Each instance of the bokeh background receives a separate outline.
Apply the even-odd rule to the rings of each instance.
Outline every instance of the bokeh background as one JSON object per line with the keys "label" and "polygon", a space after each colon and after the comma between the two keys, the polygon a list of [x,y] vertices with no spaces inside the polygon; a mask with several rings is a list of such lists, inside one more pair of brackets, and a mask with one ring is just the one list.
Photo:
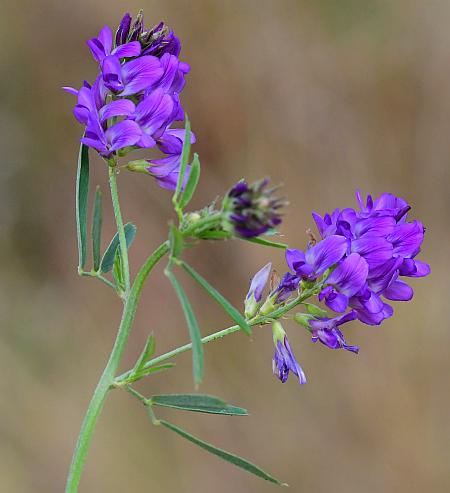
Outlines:
{"label": "bokeh background", "polygon": [[[0,320],[0,491],[7,493],[62,493],[69,461],[85,408],[111,348],[122,307],[111,291],[93,279],[77,278],[74,215],[74,179],[80,130],[70,113],[74,100],[59,89],[64,85],[78,86],[84,78],[93,80],[96,68],[84,43],[106,23],[115,27],[124,12],[144,8],[148,25],[164,19],[183,40],[183,58],[193,67],[182,99],[196,133],[203,170],[200,188],[192,206],[202,207],[243,176],[251,180],[267,175],[283,185],[291,207],[281,230],[292,247],[305,245],[305,229],[313,224],[309,213],[354,205],[354,189],[369,193],[395,192],[414,204],[413,214],[428,226],[422,257],[432,264],[432,277],[413,281],[416,297],[408,304],[395,304],[396,316],[377,328],[354,324],[347,330],[349,342],[362,345],[359,357],[311,344],[306,332],[297,326],[287,324],[290,340],[310,382],[301,388],[293,378],[283,385],[271,375],[272,340],[270,332],[261,328],[251,341],[240,333],[206,347],[206,377],[201,389],[248,408],[252,417],[240,419],[161,410],[160,415],[211,442],[249,458],[289,483],[293,492],[437,493],[450,491],[450,332],[448,327],[450,106],[450,3],[446,1],[376,0],[196,1],[105,1],[5,0],[0,19],[0,200]],[[152,427],[139,403],[123,392],[111,393],[96,433],[81,486],[81,492],[270,492],[276,488],[210,455],[164,429]],[[284,270],[282,254],[259,246],[232,242],[201,245],[187,255],[194,265],[236,305],[241,305],[251,274],[270,259],[280,271]],[[132,272],[167,234],[167,220],[173,216],[168,193],[158,188],[150,177],[123,173],[119,181],[125,217],[138,225],[138,235],[132,250]],[[124,371],[133,363],[150,331],[155,331],[159,353],[187,340],[187,329],[171,288],[159,267],[145,291],[123,367]],[[193,391],[189,354],[177,358],[177,368],[149,379],[137,387],[144,393]],[[228,326],[229,320],[189,279],[181,278],[192,298],[204,334]],[[103,163],[93,159],[93,180],[108,194]],[[114,232],[110,205],[106,205],[104,244]]]}

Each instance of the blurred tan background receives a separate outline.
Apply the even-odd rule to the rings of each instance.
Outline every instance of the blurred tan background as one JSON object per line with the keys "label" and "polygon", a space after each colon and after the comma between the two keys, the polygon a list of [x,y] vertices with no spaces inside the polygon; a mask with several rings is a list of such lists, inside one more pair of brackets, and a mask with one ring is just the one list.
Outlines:
{"label": "blurred tan background", "polygon": [[[96,68],[84,43],[106,23],[115,27],[124,12],[144,8],[147,26],[164,19],[183,40],[182,58],[193,67],[182,99],[198,138],[197,148],[203,165],[201,186],[192,206],[201,207],[243,176],[253,180],[268,175],[281,184],[292,205],[281,230],[291,246],[303,247],[306,227],[312,226],[310,212],[354,205],[355,188],[377,195],[387,190],[405,197],[428,229],[421,259],[431,262],[433,276],[412,282],[416,295],[410,304],[395,304],[396,314],[380,328],[354,324],[347,331],[349,342],[362,345],[359,357],[311,344],[305,331],[291,324],[286,326],[293,347],[310,380],[303,388],[292,378],[284,386],[271,374],[272,342],[269,330],[256,331],[252,342],[240,334],[206,346],[206,377],[201,389],[248,408],[252,416],[240,419],[161,410],[161,415],[201,437],[250,459],[290,484],[292,492],[325,493],[409,493],[450,491],[450,430],[448,288],[450,115],[450,1],[291,0],[281,1],[105,1],[5,0],[0,20],[0,195],[1,199],[0,364],[0,491],[7,493],[60,493],[84,411],[111,348],[120,314],[120,303],[108,289],[94,280],[77,278],[74,215],[74,180],[80,127],[72,117],[73,98],[59,90],[64,84],[78,87],[83,79],[93,80]],[[277,488],[213,457],[164,429],[151,427],[141,406],[124,392],[111,393],[94,438],[80,492],[270,492]],[[256,246],[232,242],[202,245],[188,255],[193,264],[239,307],[250,276],[269,259],[282,271],[283,254]],[[131,251],[133,272],[166,234],[166,223],[172,216],[168,192],[159,189],[150,177],[122,174],[119,181],[125,217],[138,225],[138,236]],[[187,329],[171,288],[158,268],[145,290],[123,367],[127,369],[135,360],[149,331],[155,331],[159,353],[188,340]],[[144,393],[193,391],[189,354],[177,358],[177,369],[152,377],[137,387]],[[228,326],[229,320],[189,279],[181,278],[193,300],[204,334]],[[108,196],[104,165],[93,159],[93,178]],[[114,231],[109,204],[105,212],[104,245]]]}

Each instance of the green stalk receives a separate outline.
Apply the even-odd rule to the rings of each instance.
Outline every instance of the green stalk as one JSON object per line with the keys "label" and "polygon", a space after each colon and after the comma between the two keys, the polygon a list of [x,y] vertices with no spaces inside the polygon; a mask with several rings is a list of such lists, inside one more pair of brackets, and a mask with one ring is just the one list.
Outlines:
{"label": "green stalk", "polygon": [[[111,387],[125,348],[134,319],[138,303],[145,281],[153,267],[169,250],[168,242],[164,242],[149,256],[139,271],[129,293],[126,297],[122,317],[115,342],[107,364],[95,390],[83,421],[77,443],[74,452],[68,476],[66,487],[66,493],[76,493],[78,488],[86,458],[96,424],[103,407],[107,394]],[[117,211],[116,218],[121,217],[116,185],[114,176],[111,190]],[[118,223],[119,235],[125,239],[123,228]],[[126,256],[127,249],[122,249]],[[119,234],[122,228],[122,235]]]}
{"label": "green stalk", "polygon": [[[313,295],[317,289],[317,286],[312,289],[306,290],[290,302],[280,307],[267,315],[255,317],[254,319],[248,321],[249,326],[255,326],[267,323],[279,318],[299,304],[303,302]],[[177,355],[192,349],[192,343],[188,343],[152,359],[145,364],[143,368],[148,368],[158,364]],[[202,338],[201,341],[204,344],[220,339],[230,334],[240,331],[241,329],[239,325],[233,325]],[[131,372],[129,371],[118,376],[115,380],[114,385],[119,386],[126,381]]]}

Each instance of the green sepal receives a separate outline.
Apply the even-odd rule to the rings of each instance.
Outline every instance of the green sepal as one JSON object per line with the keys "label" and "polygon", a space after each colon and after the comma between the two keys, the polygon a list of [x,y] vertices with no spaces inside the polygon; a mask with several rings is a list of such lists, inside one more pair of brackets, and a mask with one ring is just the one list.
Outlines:
{"label": "green sepal", "polygon": [[86,262],[87,242],[87,208],[89,188],[89,149],[86,145],[81,144],[79,152],[76,182],[76,214],[77,236],[79,258],[78,267],[80,272],[84,267]]}
{"label": "green sepal", "polygon": [[161,395],[155,395],[151,397],[151,403],[155,405],[189,411],[214,414],[229,415],[235,415],[244,416],[248,415],[248,411],[246,409],[235,406],[231,406],[222,400],[213,396],[201,394],[165,394]]}
{"label": "green sepal", "polygon": [[182,437],[224,460],[240,468],[265,480],[269,481],[278,485],[287,486],[287,485],[254,464],[236,455],[219,448],[194,436],[175,425],[164,420],[159,420],[156,422],[173,431]]}
{"label": "green sepal", "polygon": [[[116,233],[110,243],[102,258],[100,265],[100,270],[102,273],[106,273],[110,271],[113,267],[116,252],[119,246],[119,237],[118,233]],[[135,237],[137,229],[135,225],[131,223],[127,223],[124,227],[125,236],[128,249],[131,245]]]}
{"label": "green sepal", "polygon": [[189,174],[184,191],[183,192],[179,203],[179,207],[183,210],[188,204],[191,200],[194,194],[198,184],[200,176],[200,162],[197,153],[194,153],[194,156]]}
{"label": "green sepal", "polygon": [[227,231],[206,231],[200,234],[197,236],[201,239],[208,240],[222,240],[232,238],[233,234]]}
{"label": "green sepal", "polygon": [[196,385],[200,384],[202,380],[204,363],[203,359],[203,345],[201,339],[201,335],[199,327],[191,305],[181,285],[176,278],[170,268],[166,268],[165,273],[173,286],[178,297],[184,313],[188,327],[190,337],[192,344],[193,372],[194,381]]}
{"label": "green sepal", "polygon": [[182,267],[199,285],[203,287],[208,294],[220,305],[241,328],[247,335],[251,335],[252,329],[241,313],[212,286],[199,274],[190,266],[183,261],[179,261]]}
{"label": "green sepal", "polygon": [[327,317],[328,313],[328,312],[320,307],[310,303],[302,303],[310,314],[319,317]]}
{"label": "green sepal", "polygon": [[294,321],[310,330],[311,328],[309,321],[314,318],[314,316],[310,314],[300,313],[296,313],[293,318],[294,318]]}
{"label": "green sepal", "polygon": [[91,232],[92,240],[93,266],[94,271],[97,272],[99,268],[100,264],[101,231],[102,229],[102,194],[101,190],[99,186],[97,186],[95,196],[93,212],[92,228]]}

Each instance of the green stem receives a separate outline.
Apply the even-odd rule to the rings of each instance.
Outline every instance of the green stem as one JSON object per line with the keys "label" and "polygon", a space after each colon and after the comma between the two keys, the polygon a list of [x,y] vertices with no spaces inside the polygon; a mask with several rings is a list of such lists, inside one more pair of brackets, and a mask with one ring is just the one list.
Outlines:
{"label": "green stem", "polygon": [[[303,302],[314,294],[317,288],[314,288],[303,292],[293,300],[270,313],[270,314],[256,317],[248,322],[250,326],[260,325],[271,322],[273,320],[281,317],[296,306]],[[192,343],[188,343],[183,345],[150,360],[144,365],[143,369],[149,368],[175,356],[191,349],[192,347]],[[233,326],[226,328],[209,335],[202,338],[201,341],[204,344],[220,339],[230,334],[237,332],[241,329],[239,325],[233,325]],[[123,384],[131,373],[131,371],[127,371],[116,378],[114,383],[117,385]]]}
{"label": "green stem", "polygon": [[109,360],[99,381],[92,398],[83,421],[70,468],[66,488],[66,493],[77,493],[86,457],[97,421],[102,409],[108,392],[111,388],[127,342],[145,280],[154,266],[169,250],[168,242],[163,242],[147,259],[139,271],[125,301],[122,317],[115,342]]}
{"label": "green stem", "polygon": [[122,262],[122,266],[125,284],[125,298],[127,297],[130,291],[130,278],[128,254],[125,232],[123,222],[118,195],[117,182],[117,172],[116,167],[109,166],[109,180],[113,207],[116,221],[119,238],[120,252]]}
{"label": "green stem", "polygon": [[115,291],[116,291],[116,286],[110,281],[106,278],[100,274],[96,272],[82,271],[79,272],[80,276],[95,278],[99,279],[101,281],[110,287]]}

